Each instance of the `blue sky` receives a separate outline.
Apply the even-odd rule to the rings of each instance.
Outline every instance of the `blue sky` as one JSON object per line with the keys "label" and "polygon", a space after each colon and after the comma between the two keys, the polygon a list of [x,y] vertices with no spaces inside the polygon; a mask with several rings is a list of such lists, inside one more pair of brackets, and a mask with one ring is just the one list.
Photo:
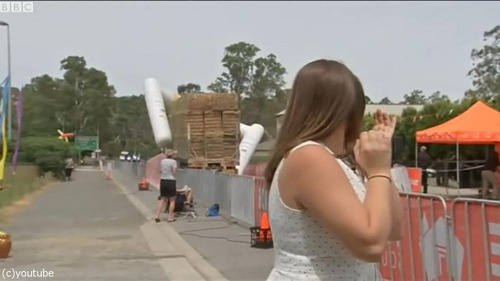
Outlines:
{"label": "blue sky", "polygon": [[[499,24],[500,2],[266,2],[34,2],[34,13],[0,13],[0,20],[11,23],[13,86],[27,84],[32,77],[44,74],[60,77],[59,62],[68,55],[84,55],[89,65],[105,71],[120,95],[140,94],[143,90],[143,81],[149,77],[156,77],[165,89],[175,90],[179,84],[194,82],[206,88],[223,70],[220,62],[225,46],[240,41],[253,43],[262,49],[262,55],[274,53],[287,70],[286,81],[290,86],[298,69],[309,61],[320,58],[338,59],[344,62],[361,78],[367,94],[376,102],[386,96],[395,101],[415,89],[420,89],[429,94],[438,90],[454,98],[460,98],[472,83],[466,75],[472,64],[470,58],[471,49],[483,46],[483,32]],[[7,71],[6,62],[5,28],[0,30],[0,76],[4,77]]]}

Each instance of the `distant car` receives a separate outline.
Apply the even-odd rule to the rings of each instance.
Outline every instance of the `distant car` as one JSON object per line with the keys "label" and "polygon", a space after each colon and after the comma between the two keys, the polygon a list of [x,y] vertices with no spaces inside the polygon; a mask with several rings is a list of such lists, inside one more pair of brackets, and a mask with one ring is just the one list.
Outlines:
{"label": "distant car", "polygon": [[119,159],[122,161],[128,161],[129,157],[130,157],[128,152],[126,151],[122,151],[120,154]]}
{"label": "distant car", "polygon": [[132,162],[140,162],[141,158],[140,159],[140,155],[135,155],[135,154],[131,156],[130,155],[127,157],[127,161]]}

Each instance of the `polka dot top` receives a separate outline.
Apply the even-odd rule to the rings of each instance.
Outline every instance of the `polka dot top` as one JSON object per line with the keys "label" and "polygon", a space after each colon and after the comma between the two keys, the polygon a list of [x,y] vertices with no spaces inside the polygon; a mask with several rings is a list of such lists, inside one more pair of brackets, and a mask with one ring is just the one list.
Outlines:
{"label": "polka dot top", "polygon": [[[325,229],[305,210],[296,210],[285,205],[280,196],[278,188],[278,179],[283,161],[283,159],[276,171],[269,193],[269,213],[274,243],[274,267],[267,280],[311,280],[346,281],[378,281],[382,280],[376,264],[364,262],[353,257],[343,245],[341,241]],[[352,186],[361,201],[365,199],[365,188],[360,178],[341,160],[336,159],[344,170]],[[294,148],[291,153],[306,145],[321,145],[333,154],[326,146],[312,141],[308,141]]]}

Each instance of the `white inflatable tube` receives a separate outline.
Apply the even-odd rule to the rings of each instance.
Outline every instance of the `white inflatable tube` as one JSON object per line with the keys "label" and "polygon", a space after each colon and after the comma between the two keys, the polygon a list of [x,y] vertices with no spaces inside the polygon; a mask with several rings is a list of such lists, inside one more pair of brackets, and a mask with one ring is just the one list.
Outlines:
{"label": "white inflatable tube", "polygon": [[248,132],[250,128],[251,127],[242,123],[240,123],[240,134],[242,138],[243,139],[245,135],[247,135]]}
{"label": "white inflatable tube", "polygon": [[152,128],[155,141],[157,145],[161,148],[166,147],[172,140],[172,136],[171,132],[165,107],[164,98],[160,89],[159,83],[156,79],[152,78],[147,78],[144,83],[145,91],[145,99],[150,121]]}
{"label": "white inflatable tube", "polygon": [[251,158],[262,138],[264,134],[264,127],[259,124],[254,124],[250,126],[244,124],[240,124],[240,131],[242,138],[239,148],[240,156],[238,168],[238,174],[242,175]]}

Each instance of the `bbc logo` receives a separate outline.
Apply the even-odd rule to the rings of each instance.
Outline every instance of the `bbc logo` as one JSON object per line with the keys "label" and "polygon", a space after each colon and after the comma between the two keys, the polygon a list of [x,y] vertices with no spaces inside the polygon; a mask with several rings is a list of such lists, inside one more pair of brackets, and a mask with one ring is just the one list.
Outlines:
{"label": "bbc logo", "polygon": [[33,11],[33,2],[28,2],[24,1],[20,2],[16,1],[0,1],[0,13],[32,13]]}

